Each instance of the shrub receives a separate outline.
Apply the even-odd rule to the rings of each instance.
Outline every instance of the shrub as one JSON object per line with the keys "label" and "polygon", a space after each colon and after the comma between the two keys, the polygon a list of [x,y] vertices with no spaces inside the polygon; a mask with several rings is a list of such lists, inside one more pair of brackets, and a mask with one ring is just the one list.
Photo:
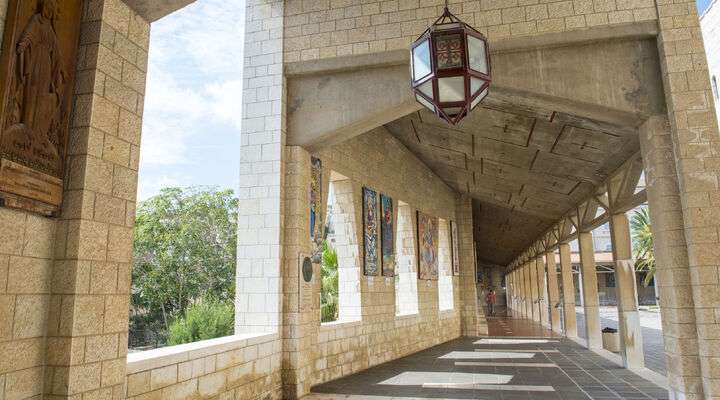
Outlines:
{"label": "shrub", "polygon": [[206,299],[190,305],[183,314],[172,322],[169,329],[168,344],[173,345],[188,343],[204,340],[232,335],[234,330],[234,308],[231,303],[210,299]]}
{"label": "shrub", "polygon": [[323,249],[321,269],[321,322],[329,322],[337,320],[338,316],[338,291],[339,287],[338,276],[338,261],[336,252],[326,241],[323,245]]}

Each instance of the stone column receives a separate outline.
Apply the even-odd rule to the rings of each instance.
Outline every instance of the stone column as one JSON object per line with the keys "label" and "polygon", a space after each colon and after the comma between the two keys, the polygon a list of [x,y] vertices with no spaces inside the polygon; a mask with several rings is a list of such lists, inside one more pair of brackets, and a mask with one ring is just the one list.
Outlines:
{"label": "stone column", "polygon": [[257,4],[248,2],[245,38],[245,66],[243,82],[242,137],[240,148],[240,171],[238,247],[236,274],[236,308],[235,333],[272,333],[279,332],[281,293],[280,273],[283,254],[281,222],[283,218],[284,206],[282,196],[285,176],[283,160],[286,134],[284,120],[283,88],[284,82],[283,69],[282,38],[271,38],[277,29],[282,31],[283,1],[269,0]]}
{"label": "stone column", "polygon": [[569,243],[561,243],[559,246],[559,252],[561,268],[561,273],[563,285],[563,301],[564,323],[565,335],[570,338],[577,338],[576,312],[575,309],[575,291],[574,282],[571,259],[571,251]]}
{"label": "stone column", "polygon": [[461,331],[463,336],[474,336],[487,335],[487,322],[484,312],[484,308],[478,306],[476,280],[477,274],[476,272],[471,199],[465,195],[460,195],[456,203],[456,215],[458,223],[458,228],[460,255],[460,275],[459,279],[460,285],[461,317]]}
{"label": "stone column", "polygon": [[[659,17],[658,45],[670,126],[672,148],[682,211],[683,231],[688,251],[689,278],[692,291],[687,296],[692,295],[694,309],[704,395],[706,399],[720,399],[720,353],[717,348],[720,329],[720,277],[717,270],[720,260],[720,200],[720,163],[717,158],[720,153],[720,136],[718,129],[705,54],[695,0],[677,0],[672,2],[655,1]],[[688,393],[681,393],[687,397],[699,391],[694,388],[688,388]],[[660,284],[664,284],[665,273],[659,277]]]}
{"label": "stone column", "polygon": [[593,349],[598,349],[602,348],[602,340],[599,311],[599,305],[598,288],[596,268],[594,257],[593,237],[591,232],[579,232],[578,239],[580,252],[582,285],[584,298],[583,299],[587,344],[588,348]]}
{"label": "stone column", "polygon": [[[284,151],[285,155],[284,206],[285,204],[283,239],[285,254],[282,273],[282,314],[283,336],[282,369],[284,398],[293,399],[298,398],[309,392],[311,382],[313,362],[312,349],[317,348],[317,333],[320,323],[319,296],[304,296],[299,290],[320,292],[320,264],[313,264],[313,280],[311,285],[305,284],[300,273],[301,257],[310,256],[313,250],[310,235],[310,219],[308,209],[308,195],[311,182],[311,156],[306,150],[298,146],[287,146]],[[250,293],[266,291],[268,286],[275,283],[274,279],[257,280],[255,291],[245,287],[245,291]],[[324,219],[320,217],[319,224],[323,223]],[[322,190],[325,196],[328,191]]]}
{"label": "stone column", "polygon": [[690,398],[695,399],[703,399],[703,391],[697,334],[693,292],[691,280],[709,279],[712,283],[712,275],[692,277],[690,268],[676,167],[672,155],[672,137],[669,124],[664,117],[652,117],[640,128],[640,142],[645,173],[646,187],[654,242],[657,280],[660,301],[666,362],[671,398],[676,399]]}
{"label": "stone column", "polygon": [[572,271],[572,260],[570,257],[570,244],[566,243],[560,243],[559,247],[560,255],[560,272],[562,276],[563,288],[563,315],[565,322],[565,336],[572,338],[577,338],[577,316],[575,313],[575,284]]}
{"label": "stone column", "polygon": [[545,270],[545,263],[542,256],[539,256],[536,260],[536,272],[538,279],[538,302],[540,321],[543,326],[550,327],[549,318],[547,280]]}
{"label": "stone column", "polygon": [[549,305],[551,329],[555,332],[562,333],[562,328],[560,322],[560,314],[558,306],[559,302],[559,289],[558,285],[556,261],[554,251],[546,252],[547,273],[548,301]]}
{"label": "stone column", "polygon": [[637,289],[634,264],[632,253],[630,231],[628,219],[625,213],[611,215],[610,221],[613,255],[615,262],[615,271],[618,305],[619,327],[623,360],[625,367],[630,368],[644,368],[643,339],[638,310]]}
{"label": "stone column", "polygon": [[[125,385],[132,256],[141,129],[149,37],[149,23],[138,16],[124,2],[113,0],[84,1],[73,114],[71,124],[63,209],[57,223],[55,250],[46,338],[44,395],[35,397],[55,400],[89,398],[125,399]],[[7,398],[26,398],[22,394],[6,392]]]}

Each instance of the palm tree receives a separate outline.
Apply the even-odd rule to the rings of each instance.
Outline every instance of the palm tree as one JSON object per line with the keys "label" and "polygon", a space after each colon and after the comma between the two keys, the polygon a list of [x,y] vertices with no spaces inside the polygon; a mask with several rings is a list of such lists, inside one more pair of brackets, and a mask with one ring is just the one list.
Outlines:
{"label": "palm tree", "polygon": [[642,207],[632,215],[630,223],[632,231],[633,251],[633,255],[636,260],[635,265],[636,270],[647,272],[643,281],[643,286],[648,286],[653,279],[655,274],[656,268],[653,243],[653,238],[650,219],[647,207]]}

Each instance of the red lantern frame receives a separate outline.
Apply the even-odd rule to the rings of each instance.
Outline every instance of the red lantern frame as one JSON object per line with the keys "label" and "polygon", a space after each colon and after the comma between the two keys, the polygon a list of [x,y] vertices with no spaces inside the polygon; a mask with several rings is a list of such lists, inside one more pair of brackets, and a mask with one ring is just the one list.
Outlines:
{"label": "red lantern frame", "polygon": [[[480,103],[488,94],[491,81],[491,67],[489,46],[485,36],[456,17],[446,7],[443,13],[411,46],[411,87],[416,97],[416,100],[432,111],[440,118],[452,125],[456,124]],[[440,93],[439,80],[443,78],[453,78],[458,76],[463,78],[464,97],[463,101],[440,101]],[[443,49],[438,49],[439,42],[459,39],[459,48],[462,52],[459,66],[451,65],[447,67],[439,67],[438,57]],[[470,37],[478,40],[483,44],[486,73],[472,68],[470,64]],[[420,49],[427,42],[429,46],[429,73],[416,79],[415,56],[415,51]],[[428,81],[432,81],[432,96],[421,89]],[[478,81],[481,85],[472,90],[472,85]]]}

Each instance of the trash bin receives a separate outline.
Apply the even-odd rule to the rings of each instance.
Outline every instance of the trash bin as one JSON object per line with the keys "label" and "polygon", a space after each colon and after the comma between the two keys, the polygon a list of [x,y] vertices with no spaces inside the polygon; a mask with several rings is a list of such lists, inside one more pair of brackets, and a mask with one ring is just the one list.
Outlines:
{"label": "trash bin", "polygon": [[618,331],[616,329],[608,327],[602,330],[603,348],[609,351],[616,353],[620,352],[620,339]]}

